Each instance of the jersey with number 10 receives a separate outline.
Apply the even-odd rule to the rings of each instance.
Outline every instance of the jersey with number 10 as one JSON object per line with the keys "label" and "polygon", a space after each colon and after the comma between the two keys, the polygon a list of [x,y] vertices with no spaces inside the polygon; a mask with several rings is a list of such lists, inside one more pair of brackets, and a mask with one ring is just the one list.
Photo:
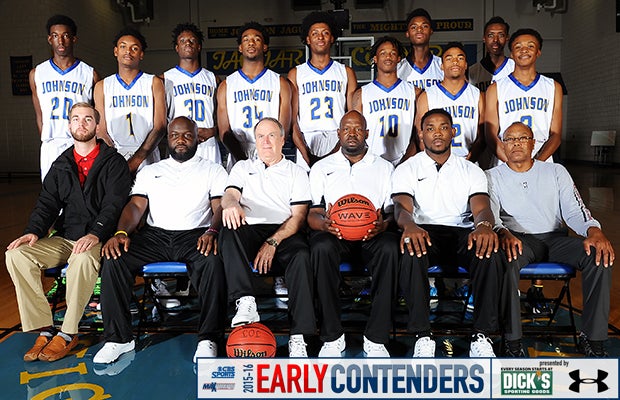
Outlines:
{"label": "jersey with number 10", "polygon": [[[532,153],[534,157],[549,137],[554,105],[555,85],[553,79],[538,74],[534,81],[527,86],[519,82],[512,74],[496,82],[500,133],[498,133],[501,139],[506,128],[515,122],[521,122],[527,125],[532,129],[536,142]],[[545,161],[552,161],[552,157]]]}
{"label": "jersey with number 10", "polygon": [[37,95],[42,113],[42,124],[41,141],[45,142],[55,138],[72,139],[68,126],[69,112],[74,103],[81,102],[91,103],[92,99],[92,94],[94,74],[93,68],[80,60],[76,60],[73,65],[65,70],[61,69],[53,63],[52,58],[36,66],[34,76]]}
{"label": "jersey with number 10", "polygon": [[214,127],[214,98],[217,85],[215,75],[211,72],[203,68],[201,68],[194,72],[190,72],[178,66],[165,71],[164,76],[167,96],[170,102],[168,112],[169,120],[182,116],[188,117],[196,123],[199,128],[210,128]]}

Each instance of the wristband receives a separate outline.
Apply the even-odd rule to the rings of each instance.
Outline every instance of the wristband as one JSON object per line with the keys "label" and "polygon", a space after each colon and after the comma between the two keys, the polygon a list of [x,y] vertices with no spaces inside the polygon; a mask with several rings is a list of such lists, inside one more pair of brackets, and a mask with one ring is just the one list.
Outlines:
{"label": "wristband", "polygon": [[475,229],[476,229],[481,225],[485,226],[491,229],[493,229],[493,224],[491,222],[484,220],[479,222],[475,225]]}
{"label": "wristband", "polygon": [[217,229],[210,227],[209,227],[206,232],[207,233],[213,233],[217,235],[218,233],[219,235],[219,231]]}
{"label": "wristband", "polygon": [[116,236],[120,234],[123,234],[128,237],[128,233],[126,231],[122,230],[119,230],[113,235]]}

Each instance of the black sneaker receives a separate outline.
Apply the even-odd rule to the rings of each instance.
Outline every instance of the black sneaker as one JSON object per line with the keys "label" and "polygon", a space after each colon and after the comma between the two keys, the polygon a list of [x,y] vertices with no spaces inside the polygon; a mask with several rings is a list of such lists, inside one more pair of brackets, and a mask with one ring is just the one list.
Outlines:
{"label": "black sneaker", "polygon": [[605,341],[603,340],[598,341],[590,340],[584,332],[581,332],[579,336],[579,347],[581,351],[586,357],[591,358],[607,358],[609,355],[605,348]]}
{"label": "black sneaker", "polygon": [[543,286],[536,285],[532,285],[527,292],[527,300],[531,310],[531,313],[537,315],[546,315],[550,314],[550,309],[544,294],[543,291]]}
{"label": "black sneaker", "polygon": [[504,351],[504,356],[514,358],[526,358],[527,356],[524,349],[522,345],[521,338],[516,340],[506,340]]}

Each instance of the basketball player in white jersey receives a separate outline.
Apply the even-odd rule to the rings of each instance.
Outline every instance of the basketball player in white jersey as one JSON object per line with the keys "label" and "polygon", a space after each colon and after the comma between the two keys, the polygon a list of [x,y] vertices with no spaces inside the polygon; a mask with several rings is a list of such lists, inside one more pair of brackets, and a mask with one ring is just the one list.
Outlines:
{"label": "basketball player in white jersey", "polygon": [[204,38],[203,32],[194,24],[190,23],[177,24],[172,33],[174,47],[179,57],[178,65],[165,72],[162,77],[165,83],[169,121],[180,116],[186,116],[195,122],[198,127],[198,139],[199,143],[197,153],[201,157],[220,164],[221,158],[214,120],[214,102],[218,81],[213,73],[201,67],[200,60],[202,45]]}
{"label": "basketball player in white jersey", "polygon": [[485,92],[489,85],[497,80],[507,76],[514,70],[514,60],[504,55],[504,48],[509,36],[509,25],[500,16],[494,16],[485,24],[484,31],[483,41],[485,48],[485,55],[480,61],[469,68],[469,83],[478,87],[480,91]]}
{"label": "basketball player in white jersey", "polygon": [[451,42],[445,46],[442,55],[442,67],[444,75],[444,79],[436,85],[428,88],[419,96],[416,124],[419,133],[421,128],[420,123],[421,118],[428,110],[440,108],[445,110],[452,116],[455,135],[451,144],[451,153],[463,157],[475,163],[484,147],[483,127],[484,123],[484,98],[479,89],[467,82],[466,77],[467,64],[465,48],[460,42]]}
{"label": "basketball player in white jersey", "polygon": [[166,129],[166,110],[164,86],[162,80],[156,76],[142,72],[139,65],[147,45],[145,38],[140,32],[130,27],[125,27],[114,39],[114,54],[118,62],[118,72],[95,84],[95,106],[102,116],[97,135],[115,147],[127,160],[132,175],[143,165],[154,163],[160,159],[158,145]]}
{"label": "basketball player in white jersey", "polygon": [[242,68],[230,75],[220,85],[217,92],[217,121],[220,138],[230,153],[228,161],[229,170],[236,161],[256,158],[256,148],[253,129],[256,124],[261,118],[268,117],[276,118],[283,126],[286,132],[290,130],[291,112],[291,88],[286,78],[280,76],[275,72],[265,67],[265,54],[268,50],[269,36],[264,27],[256,22],[249,22],[239,28],[238,43],[238,50],[242,54],[243,62]]}
{"label": "basketball player in white jersey", "polygon": [[338,145],[337,131],[341,118],[350,107],[353,94],[357,87],[357,79],[353,69],[332,59],[330,53],[331,47],[340,33],[333,15],[326,12],[313,12],[302,20],[300,35],[302,42],[310,49],[310,58],[307,62],[297,66],[289,71],[288,78],[293,86],[293,141],[298,150],[297,163],[308,171],[313,163],[336,150]]}
{"label": "basketball player in white jersey", "polygon": [[29,74],[29,81],[37,125],[41,140],[40,161],[41,179],[43,180],[50,168],[53,161],[65,150],[73,144],[73,139],[69,131],[68,114],[73,104],[80,102],[92,103],[92,93],[94,84],[100,80],[98,73],[90,66],[73,56],[74,46],[77,41],[77,27],[75,23],[70,17],[63,15],[53,15],[47,22],[46,27],[48,35],[47,40],[51,47],[52,57],[33,68]]}
{"label": "basketball player in white jersey", "polygon": [[425,89],[440,82],[443,78],[443,73],[441,69],[441,59],[431,53],[429,44],[434,25],[429,13],[425,9],[419,8],[409,13],[406,19],[407,30],[405,34],[410,41],[411,45],[410,51],[407,57],[400,61],[398,68],[398,76],[402,79],[411,82],[417,87],[421,89]]}
{"label": "basketball player in white jersey", "polygon": [[532,157],[539,160],[553,162],[552,156],[561,143],[562,119],[562,89],[560,84],[552,79],[541,75],[536,70],[536,60],[541,54],[543,40],[539,33],[535,30],[527,28],[516,31],[509,40],[509,47],[511,51],[511,57],[515,62],[515,70],[507,77],[499,80],[489,87],[486,95],[485,130],[487,137],[487,142],[495,152],[499,160],[506,163],[506,156],[500,143],[504,130],[514,122],[522,122],[532,129],[536,141],[533,152]]}
{"label": "basketball player in white jersey", "polygon": [[404,48],[396,38],[389,36],[385,36],[377,40],[370,50],[373,64],[376,68],[376,76],[374,81],[356,90],[353,97],[353,108],[363,114],[366,120],[369,133],[366,141],[371,152],[389,161],[395,166],[405,159],[417,152],[416,137],[414,126],[414,119],[416,111],[416,98],[422,91],[411,83],[401,80],[397,75],[397,67],[399,62],[404,55]]}

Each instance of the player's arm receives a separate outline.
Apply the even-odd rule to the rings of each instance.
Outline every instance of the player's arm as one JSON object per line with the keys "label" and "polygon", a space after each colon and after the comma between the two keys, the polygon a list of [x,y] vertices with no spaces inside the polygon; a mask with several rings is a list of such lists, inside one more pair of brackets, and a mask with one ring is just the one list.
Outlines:
{"label": "player's arm", "polygon": [[29,83],[32,94],[32,101],[35,112],[35,117],[40,136],[41,136],[42,132],[42,112],[36,89],[35,72],[36,68],[33,68],[29,73]]}
{"label": "player's arm", "polygon": [[121,254],[121,247],[127,253],[130,243],[129,237],[137,228],[148,206],[148,198],[140,195],[132,195],[123,209],[120,216],[117,226],[117,233],[109,239],[103,246],[101,252],[102,256],[108,259],[112,258],[117,259]]}
{"label": "player's arm", "polygon": [[507,158],[503,149],[499,136],[499,113],[497,93],[497,84],[493,83],[488,88],[486,92],[484,119],[484,130],[487,144],[490,148],[493,154],[495,154],[499,160],[506,162]]}
{"label": "player's arm", "polygon": [[476,137],[472,144],[468,154],[467,159],[472,162],[477,162],[480,156],[484,149],[485,144],[484,129],[484,114],[485,108],[484,93],[481,91],[478,106],[479,114]]}
{"label": "player's arm", "polygon": [[344,110],[349,111],[353,109],[353,95],[356,90],[358,85],[356,75],[354,71],[351,67],[345,66],[347,75],[346,101],[346,106]]}
{"label": "player's arm", "polygon": [[360,87],[353,93],[351,107],[352,110],[355,110],[362,114],[363,114],[362,92],[362,88]]}
{"label": "player's arm", "polygon": [[552,114],[551,125],[549,131],[549,136],[547,140],[543,145],[535,156],[536,159],[544,161],[551,157],[559,147],[561,143],[562,123],[562,106],[563,94],[561,85],[556,81],[554,81],[555,90],[554,91],[554,106]]}
{"label": "player's arm", "polygon": [[428,110],[428,104],[426,92],[419,88],[415,87],[416,97],[416,103],[413,123],[408,146],[400,162],[401,163],[405,161],[419,151],[423,150],[423,143],[421,139],[421,129],[417,128],[420,123],[421,118]]}
{"label": "player's arm", "polygon": [[291,102],[292,96],[291,91],[291,85],[287,78],[280,76],[280,97],[279,116],[278,120],[282,125],[284,129],[286,135],[288,136],[291,127],[292,107]]}
{"label": "player's arm", "polygon": [[142,162],[155,150],[165,133],[166,129],[166,102],[164,85],[161,79],[155,76],[153,78],[152,93],[154,105],[153,126],[152,130],[147,135],[144,141],[132,156],[128,160],[128,164],[131,172],[135,173]]}
{"label": "player's arm", "polygon": [[310,153],[310,149],[300,128],[298,123],[299,107],[298,86],[297,88],[296,82],[297,68],[293,67],[288,74],[288,79],[291,84],[292,122],[292,140],[294,144],[307,164],[311,166]]}
{"label": "player's arm", "polygon": [[[199,143],[204,142],[209,139],[217,136],[217,107],[216,94],[210,98],[207,98],[206,101],[211,101],[213,105],[214,126],[210,128],[198,128],[198,137]],[[216,85],[219,85],[220,81],[218,77],[216,77]]]}
{"label": "player's arm", "polygon": [[222,142],[237,161],[247,159],[247,157],[240,143],[234,135],[231,128],[227,110],[226,98],[227,84],[225,80],[219,85],[217,92],[217,124],[221,142]]}
{"label": "player's arm", "polygon": [[95,84],[101,80],[101,77],[97,71],[93,69],[93,88]]}
{"label": "player's arm", "polygon": [[105,112],[104,91],[104,82],[101,80],[95,84],[94,92],[94,96],[93,96],[95,104],[94,103],[95,109],[100,113],[100,121],[97,127],[97,137],[103,140],[111,147],[115,147],[113,142],[107,130],[107,125]]}

